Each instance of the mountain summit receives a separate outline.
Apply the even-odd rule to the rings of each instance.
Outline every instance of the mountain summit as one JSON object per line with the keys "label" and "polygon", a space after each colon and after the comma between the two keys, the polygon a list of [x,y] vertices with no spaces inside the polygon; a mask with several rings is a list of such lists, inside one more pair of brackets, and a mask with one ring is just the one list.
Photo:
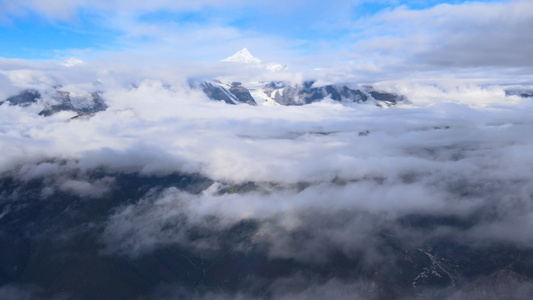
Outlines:
{"label": "mountain summit", "polygon": [[222,60],[223,61],[235,62],[246,63],[261,63],[261,60],[253,56],[247,49],[248,48],[243,48],[243,49],[239,51],[233,55],[227,58]]}

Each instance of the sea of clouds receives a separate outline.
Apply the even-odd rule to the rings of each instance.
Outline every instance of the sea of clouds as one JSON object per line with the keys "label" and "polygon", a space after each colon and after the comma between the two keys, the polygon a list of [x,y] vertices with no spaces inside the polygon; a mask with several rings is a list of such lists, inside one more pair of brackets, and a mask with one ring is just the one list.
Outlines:
{"label": "sea of clouds", "polygon": [[[100,65],[83,64],[72,67],[4,60],[5,68],[0,73],[1,95],[4,99],[28,87],[43,91],[43,100],[28,107],[0,105],[0,174],[26,180],[50,177],[50,185],[42,196],[57,190],[90,199],[104,196],[115,187],[113,177],[94,178],[90,173],[101,168],[116,173],[164,176],[175,173],[198,174],[214,181],[210,187],[197,195],[173,187],[152,190],[141,198],[116,208],[102,226],[103,255],[124,255],[134,259],[162,246],[175,244],[208,254],[219,250],[218,234],[243,221],[254,220],[261,224],[249,241],[266,248],[270,258],[291,258],[306,264],[318,265],[327,263],[331,254],[339,250],[348,257],[359,256],[372,263],[387,255],[374,250],[380,247],[376,234],[384,229],[416,245],[428,239],[448,236],[470,245],[506,243],[519,247],[530,247],[533,237],[530,229],[533,224],[533,121],[533,101],[515,96],[505,96],[504,86],[481,85],[461,80],[446,80],[434,83],[401,81],[379,82],[375,86],[408,96],[409,102],[385,109],[369,104],[343,104],[329,100],[302,106],[259,107],[246,105],[230,105],[208,99],[202,92],[189,88],[186,75],[170,68],[159,71],[123,66],[105,69]],[[101,91],[109,108],[89,118],[71,119],[76,113],[62,112],[46,118],[38,115],[58,83],[64,90],[79,92]],[[414,214],[456,218],[470,222],[467,228],[439,226],[424,229],[395,226],[397,221]],[[282,289],[289,283],[277,282],[273,290],[280,297],[303,298],[346,291],[346,295],[359,286],[333,280],[311,290],[301,282],[300,294],[291,296]],[[198,228],[212,233],[191,241],[186,235],[191,228]],[[225,193],[221,190],[253,182],[254,189]],[[235,243],[234,251],[248,251],[249,243]]]}

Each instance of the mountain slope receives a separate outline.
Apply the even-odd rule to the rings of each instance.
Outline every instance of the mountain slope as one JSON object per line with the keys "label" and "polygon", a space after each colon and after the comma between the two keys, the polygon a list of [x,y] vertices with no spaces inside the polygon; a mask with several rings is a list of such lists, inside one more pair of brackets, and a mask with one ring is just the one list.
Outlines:
{"label": "mountain slope", "polygon": [[229,85],[216,80],[211,82],[192,83],[191,87],[201,89],[211,99],[219,101],[224,101],[229,104],[246,103],[252,105],[273,105],[277,104],[290,106],[297,105],[303,105],[321,101],[328,98],[332,100],[344,103],[373,103],[381,107],[388,107],[408,100],[405,96],[400,95],[383,91],[377,91],[371,87],[365,87],[361,89],[355,89],[343,84],[337,84],[321,86],[315,86],[313,81],[308,81],[301,84],[291,84],[283,82],[271,82],[267,84],[254,83],[246,84],[239,82],[234,82]]}
{"label": "mountain slope", "polygon": [[[100,111],[106,110],[108,107],[104,100],[98,92],[94,92],[89,94],[79,94],[66,91],[62,91],[56,90],[51,97],[51,101],[45,104],[45,108],[38,114],[44,116],[49,116],[61,111],[72,111],[81,114],[93,114]],[[40,100],[42,100],[42,94],[38,90],[32,89],[22,90],[19,94],[10,97],[0,103],[9,103],[9,105],[16,105],[24,107],[36,103]]]}

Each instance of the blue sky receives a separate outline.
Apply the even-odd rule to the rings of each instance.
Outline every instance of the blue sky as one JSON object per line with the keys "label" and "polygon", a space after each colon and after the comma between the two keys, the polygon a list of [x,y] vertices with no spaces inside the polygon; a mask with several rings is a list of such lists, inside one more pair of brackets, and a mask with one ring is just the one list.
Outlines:
{"label": "blue sky", "polygon": [[[441,3],[457,4],[463,1],[350,1],[273,1],[269,4],[253,2],[225,1],[198,1],[204,3],[197,6],[183,5],[172,5],[170,1],[155,1],[154,5],[142,5],[130,4],[126,1],[111,1],[116,3],[110,6],[100,5],[96,0],[94,5],[86,4],[82,1],[67,1],[62,0],[52,2],[51,8],[34,6],[32,1],[18,1],[19,4],[8,4],[8,1],[0,1],[0,5],[8,8],[0,18],[0,56],[7,58],[46,59],[57,58],[72,53],[88,51],[122,51],[133,43],[148,42],[153,39],[165,39],[160,36],[152,37],[149,32],[131,35],[132,26],[159,27],[175,26],[184,30],[201,27],[222,27],[256,36],[262,35],[301,42],[307,45],[292,45],[309,53],[309,45],[319,41],[336,41],[347,37],[350,33],[349,22],[373,15],[381,11],[403,6],[414,9],[425,9]],[[125,24],[117,24],[111,20],[122,20]]]}
{"label": "blue sky", "polygon": [[151,1],[129,0],[57,0],[50,2],[34,0],[0,0],[0,57],[33,60],[60,60],[73,57],[88,61],[116,55],[130,55],[186,61],[218,61],[246,47],[256,56],[266,61],[274,61],[299,66],[307,65],[311,68],[350,68],[351,72],[394,72],[405,69],[423,71],[450,68],[457,70],[491,67],[507,68],[521,73],[520,68],[533,67],[533,39],[528,28],[533,28],[533,2],[527,0],[460,1],[380,0],[376,1],[356,0],[320,0],[267,1],[221,0],[155,0]]}
{"label": "blue sky", "polygon": [[34,12],[29,12],[25,15],[17,18],[10,18],[9,23],[3,23],[0,30],[0,39],[5,42],[0,44],[0,56],[8,58],[43,59],[47,59],[60,57],[64,51],[89,48],[98,49],[105,45],[112,43],[120,33],[99,25],[95,22],[84,17],[80,18],[73,22],[58,21],[58,20],[51,21],[46,19]]}

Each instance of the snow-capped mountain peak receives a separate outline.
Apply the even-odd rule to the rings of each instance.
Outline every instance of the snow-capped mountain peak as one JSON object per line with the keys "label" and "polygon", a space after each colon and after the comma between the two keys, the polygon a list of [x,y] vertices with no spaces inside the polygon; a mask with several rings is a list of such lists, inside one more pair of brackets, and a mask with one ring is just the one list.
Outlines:
{"label": "snow-capped mountain peak", "polygon": [[253,56],[247,49],[248,48],[243,48],[243,49],[239,51],[233,55],[227,58],[222,60],[223,61],[235,62],[246,63],[261,63],[261,60]]}

